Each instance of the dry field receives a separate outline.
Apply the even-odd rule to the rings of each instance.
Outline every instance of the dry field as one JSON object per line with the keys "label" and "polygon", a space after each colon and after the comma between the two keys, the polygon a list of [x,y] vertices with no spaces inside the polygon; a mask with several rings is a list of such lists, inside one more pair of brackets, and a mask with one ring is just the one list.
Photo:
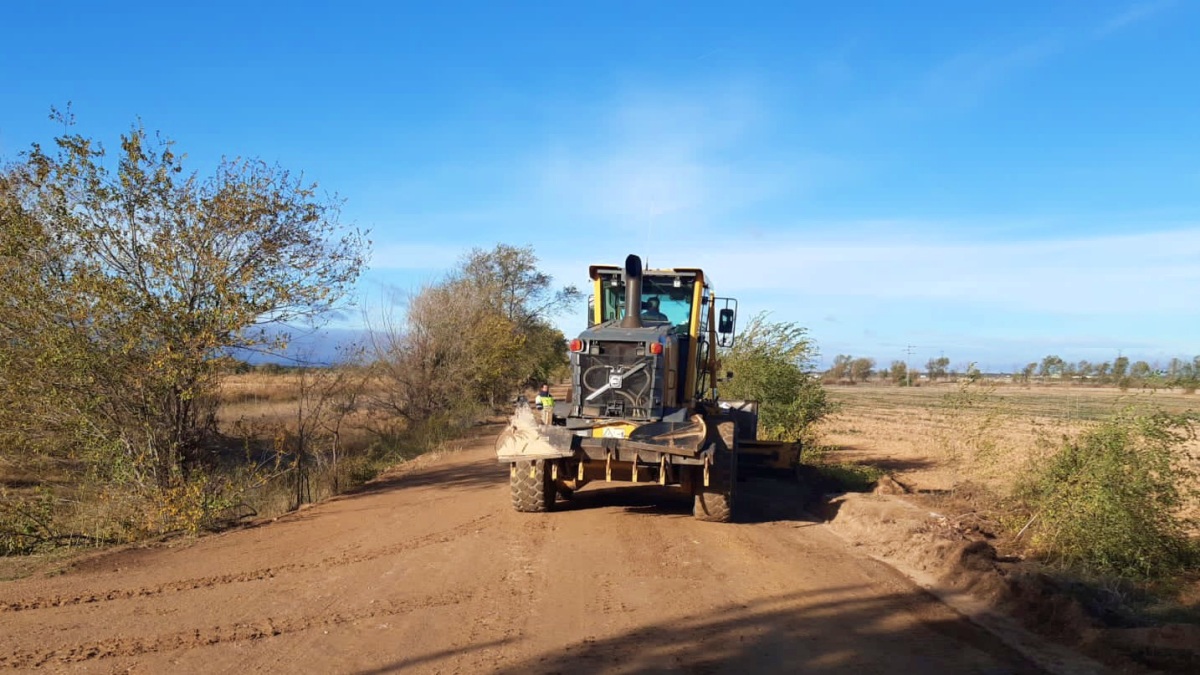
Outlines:
{"label": "dry field", "polygon": [[907,486],[919,490],[951,490],[965,481],[980,483],[1002,492],[1017,478],[1029,458],[1061,443],[1064,436],[1073,436],[1108,415],[1126,406],[1158,406],[1173,413],[1200,409],[1200,395],[1172,391],[1063,386],[973,385],[964,390],[955,384],[947,383],[908,388],[877,385],[827,386],[831,398],[839,403],[842,409],[821,424],[821,440],[829,446],[832,461],[870,464],[884,469]]}
{"label": "dry field", "polygon": [[218,421],[224,427],[240,419],[247,419],[270,422],[288,422],[294,420],[300,395],[300,376],[292,374],[247,373],[227,376],[221,382],[219,396],[221,403],[218,412]]}
{"label": "dry field", "polygon": [[[222,432],[236,434],[269,432],[280,428],[295,432],[299,418],[312,415],[315,408],[322,405],[321,399],[323,395],[329,400],[323,404],[325,415],[332,404],[342,404],[346,400],[343,392],[330,392],[332,372],[315,371],[305,375],[294,373],[250,373],[230,375],[222,379],[218,393],[219,401],[217,420]],[[344,420],[343,432],[349,435],[347,440],[360,445],[368,441],[363,427],[383,428],[388,424],[378,419],[369,419],[363,397],[378,393],[380,385],[376,382],[367,382],[362,388],[358,402]]]}

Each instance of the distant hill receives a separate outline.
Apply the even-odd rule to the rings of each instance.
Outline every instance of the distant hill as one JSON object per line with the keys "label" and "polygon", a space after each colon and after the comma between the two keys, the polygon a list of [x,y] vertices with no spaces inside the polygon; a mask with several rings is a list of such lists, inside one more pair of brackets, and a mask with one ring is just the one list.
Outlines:
{"label": "distant hill", "polygon": [[305,363],[316,365],[328,365],[344,359],[344,349],[366,340],[368,333],[365,329],[325,328],[315,330],[307,327],[279,327],[266,330],[271,336],[286,332],[290,335],[286,349],[278,353],[265,353],[256,350],[236,349],[229,350],[229,354],[235,358],[255,365],[271,363],[285,365],[297,365]]}

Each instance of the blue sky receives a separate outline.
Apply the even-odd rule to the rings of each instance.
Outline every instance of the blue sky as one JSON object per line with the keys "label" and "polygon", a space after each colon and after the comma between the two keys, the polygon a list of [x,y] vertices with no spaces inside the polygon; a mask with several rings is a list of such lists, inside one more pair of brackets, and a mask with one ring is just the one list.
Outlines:
{"label": "blue sky", "polygon": [[[841,352],[891,361],[913,344],[915,362],[943,354],[1004,370],[1051,353],[1070,359],[1107,360],[1118,353],[1154,360],[1200,353],[1200,83],[1200,3],[1191,0],[1018,2],[765,3],[632,2],[580,3],[268,3],[26,3],[6,8],[0,40],[0,156],[7,158],[59,131],[47,118],[48,107],[72,102],[81,132],[111,140],[137,117],[176,140],[196,169],[208,169],[222,155],[256,156],[301,171],[346,199],[344,219],[372,231],[376,252],[359,288],[360,305],[380,313],[392,295],[438,278],[471,246],[533,245],[545,268],[563,283],[586,281],[586,265],[640,253],[653,265],[703,266],[744,311],[808,326],[826,361]],[[558,322],[568,335],[583,327],[583,306]]]}

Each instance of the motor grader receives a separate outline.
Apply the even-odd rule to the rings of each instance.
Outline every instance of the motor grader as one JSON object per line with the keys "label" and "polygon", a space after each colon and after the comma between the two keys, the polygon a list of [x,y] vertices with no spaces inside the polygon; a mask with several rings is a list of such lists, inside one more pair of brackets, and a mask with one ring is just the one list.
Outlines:
{"label": "motor grader", "polygon": [[569,401],[555,403],[551,425],[538,420],[522,397],[510,422],[497,441],[498,461],[509,464],[512,506],[519,512],[552,511],[558,496],[567,499],[590,481],[622,481],[673,486],[694,498],[693,516],[701,520],[727,522],[734,518],[738,479],[753,471],[793,471],[799,455],[799,444],[757,440],[757,403],[718,399],[718,348],[734,345],[737,300],[717,297],[706,274],[698,268],[643,269],[640,257],[630,254],[623,267],[596,264],[589,268],[593,292],[589,300],[588,328],[569,343],[571,376]]}

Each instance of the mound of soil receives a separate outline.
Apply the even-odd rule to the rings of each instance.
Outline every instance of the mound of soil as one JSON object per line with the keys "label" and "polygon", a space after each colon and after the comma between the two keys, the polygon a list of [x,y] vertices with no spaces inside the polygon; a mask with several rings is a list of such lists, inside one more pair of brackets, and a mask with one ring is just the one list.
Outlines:
{"label": "mound of soil", "polygon": [[[1056,672],[1093,672],[1106,666],[1121,672],[1200,672],[1200,626],[1179,624],[1160,626],[1132,625],[1128,616],[1117,611],[1093,590],[1085,592],[1051,576],[1034,563],[999,556],[987,533],[959,519],[936,512],[903,495],[903,485],[886,480],[875,494],[849,493],[827,500],[823,514],[830,528],[845,541],[906,574],[926,590]],[[1097,661],[1080,661],[1065,646],[1091,656]],[[1052,643],[1032,637],[1029,632],[1050,638]]]}

